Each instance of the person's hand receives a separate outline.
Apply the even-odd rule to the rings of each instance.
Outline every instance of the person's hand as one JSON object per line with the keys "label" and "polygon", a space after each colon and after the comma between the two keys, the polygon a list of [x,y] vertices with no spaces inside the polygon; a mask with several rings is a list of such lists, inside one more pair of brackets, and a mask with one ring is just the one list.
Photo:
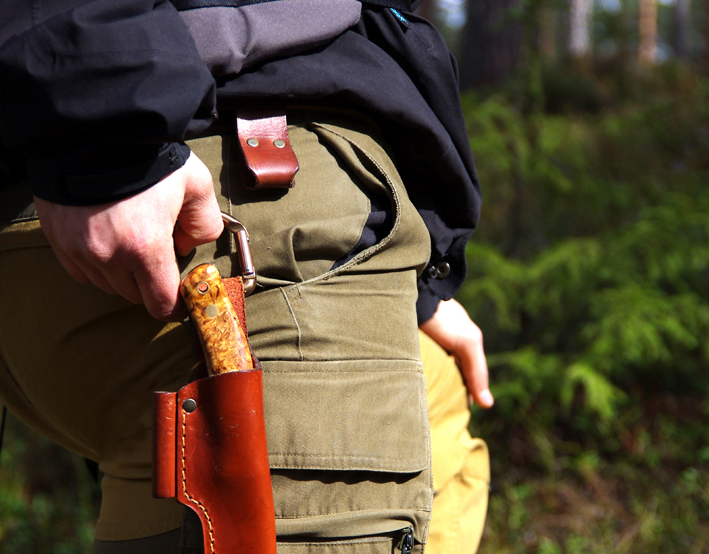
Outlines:
{"label": "person's hand", "polygon": [[197,246],[215,240],[222,233],[223,225],[219,207],[215,197],[210,172],[197,156],[191,154],[185,165],[148,189],[126,199],[98,206],[80,207],[55,204],[35,197],[35,203],[43,231],[62,265],[74,279],[82,283],[92,283],[109,294],[118,294],[135,304],[144,304],[151,315],[160,320],[178,320],[185,311],[178,294],[180,276],[175,253],[186,255]]}
{"label": "person's hand", "polygon": [[463,306],[455,300],[441,301],[436,311],[432,318],[420,325],[420,329],[454,357],[463,377],[470,398],[483,408],[490,408],[495,403],[488,384],[488,370],[483,345],[483,338],[481,330],[470,318]]}

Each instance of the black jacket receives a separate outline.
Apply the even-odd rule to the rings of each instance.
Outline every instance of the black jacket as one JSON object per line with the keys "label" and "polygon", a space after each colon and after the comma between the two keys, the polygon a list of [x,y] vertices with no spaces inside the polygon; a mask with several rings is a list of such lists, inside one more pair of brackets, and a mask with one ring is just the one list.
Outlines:
{"label": "black jacket", "polygon": [[365,3],[359,23],[326,45],[291,57],[268,61],[239,74],[215,80],[199,57],[190,34],[172,3],[157,0],[57,0],[51,3],[22,0],[0,0],[0,140],[0,178],[7,182],[23,172],[17,169],[16,154],[20,149],[34,194],[50,201],[76,205],[96,204],[131,195],[151,185],[183,164],[188,152],[182,141],[209,128],[218,110],[229,110],[245,97],[270,97],[301,102],[328,103],[364,110],[380,123],[410,197],[426,222],[432,237],[431,266],[420,279],[419,321],[430,318],[440,298],[450,299],[465,279],[465,245],[478,220],[480,203],[479,187],[458,99],[457,67],[440,35],[430,24],[415,15]]}

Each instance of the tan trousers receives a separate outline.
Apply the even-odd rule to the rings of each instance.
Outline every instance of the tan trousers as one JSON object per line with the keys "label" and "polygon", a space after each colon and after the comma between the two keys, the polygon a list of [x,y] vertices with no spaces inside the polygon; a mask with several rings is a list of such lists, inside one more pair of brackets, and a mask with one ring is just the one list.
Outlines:
{"label": "tan trousers", "polygon": [[[292,191],[248,191],[241,186],[233,137],[209,137],[190,145],[212,170],[221,207],[239,218],[249,229],[254,260],[260,273],[258,290],[246,303],[251,343],[264,366],[267,427],[280,552],[390,552],[405,528],[412,527],[417,551],[426,540],[432,495],[426,398],[415,323],[416,275],[429,258],[428,232],[411,204],[389,157],[369,126],[300,112],[291,117],[290,134],[301,168]],[[29,425],[64,446],[101,464],[103,499],[96,535],[101,542],[114,544],[159,534],[181,526],[183,509],[171,500],[153,500],[150,495],[150,427],[151,397],[153,390],[175,390],[185,383],[193,366],[186,326],[152,321],[143,308],[70,280],[58,263],[35,220],[0,227],[0,290],[12,292],[0,294],[0,401]],[[373,197],[391,206],[391,225],[385,237],[341,266],[332,268],[359,240]],[[182,261],[185,270],[205,260],[214,260],[224,275],[230,273],[232,246],[227,236]]]}
{"label": "tan trousers", "polygon": [[490,480],[489,457],[487,447],[483,440],[471,437],[468,428],[470,416],[467,400],[467,393],[454,359],[424,333],[420,332],[421,354],[427,386],[427,393],[431,431],[434,495],[432,516],[426,549],[427,554],[473,554],[477,551],[485,524]]}

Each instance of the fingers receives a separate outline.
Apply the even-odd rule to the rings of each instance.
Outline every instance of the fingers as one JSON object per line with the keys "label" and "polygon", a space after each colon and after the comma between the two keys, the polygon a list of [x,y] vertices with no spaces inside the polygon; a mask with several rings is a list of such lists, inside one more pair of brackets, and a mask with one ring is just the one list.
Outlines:
{"label": "fingers", "polygon": [[185,165],[153,186],[131,197],[105,205],[85,207],[58,205],[36,198],[36,204],[43,230],[59,260],[71,276],[81,283],[90,282],[109,294],[118,294],[134,303],[145,304],[147,310],[155,318],[168,321],[182,319],[185,310],[179,298],[179,270],[175,253],[176,248],[185,255],[196,246],[216,239],[223,230],[221,215],[213,190],[211,174],[196,156],[191,156]]}
{"label": "fingers", "polygon": [[[69,275],[82,284],[91,283],[109,295],[119,295],[136,304],[143,304],[141,293],[134,276],[131,271],[122,271],[120,262],[115,258],[109,263],[105,263],[88,247],[82,249],[74,246],[70,254],[53,239],[50,243],[56,256]],[[69,243],[66,247],[73,247]]]}
{"label": "fingers", "polygon": [[184,198],[173,233],[175,249],[179,255],[186,255],[199,245],[214,241],[222,234],[224,226],[219,206],[213,191],[213,183],[211,175],[207,168],[195,155],[191,155],[184,166],[189,175],[186,184]]}
{"label": "fingers", "polygon": [[456,349],[456,358],[470,396],[479,406],[486,409],[493,406],[494,400],[489,388],[488,368],[482,338],[482,334],[477,326],[471,322],[474,328],[468,338],[462,339]]}
{"label": "fingers", "polygon": [[91,281],[84,271],[68,256],[64,253],[62,249],[54,245],[52,245],[53,250],[59,261],[69,275],[77,281],[83,284],[87,284]]}
{"label": "fingers", "polygon": [[172,247],[153,250],[149,255],[136,260],[132,273],[141,299],[149,313],[158,320],[167,321],[175,321],[183,318],[185,310],[179,297],[180,274]]}
{"label": "fingers", "polygon": [[440,302],[439,307],[433,317],[419,327],[455,358],[469,394],[479,406],[486,409],[492,407],[494,403],[494,399],[489,389],[488,374],[488,368],[484,350],[482,333],[478,326],[472,321],[463,307],[455,300]]}
{"label": "fingers", "polygon": [[74,248],[70,253],[64,250],[73,246],[64,240],[65,235],[62,231],[61,226],[57,226],[56,222],[61,222],[61,216],[57,217],[57,213],[61,212],[62,208],[35,197],[35,204],[43,222],[42,229],[59,261],[70,276],[80,283],[85,284],[92,283],[105,292],[112,295],[116,295],[117,291],[108,281],[101,272],[90,263],[82,251]]}
{"label": "fingers", "polygon": [[198,157],[191,153],[184,166],[147,191],[141,203],[143,210],[146,206],[162,216],[149,227],[147,247],[135,257],[131,268],[147,310],[157,319],[171,321],[182,319],[187,313],[179,297],[180,272],[175,254],[186,255],[199,245],[216,240],[224,229],[220,210],[215,196],[211,174]]}

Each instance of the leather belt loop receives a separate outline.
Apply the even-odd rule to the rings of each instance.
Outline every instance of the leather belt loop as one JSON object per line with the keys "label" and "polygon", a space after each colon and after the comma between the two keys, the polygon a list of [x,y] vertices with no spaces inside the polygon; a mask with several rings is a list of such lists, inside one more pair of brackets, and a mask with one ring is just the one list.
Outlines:
{"label": "leather belt loop", "polygon": [[245,180],[244,185],[250,189],[271,188],[291,188],[294,184],[295,175],[299,168],[298,162],[289,140],[284,106],[262,105],[248,102],[237,107],[236,128],[244,159],[250,174]]}

